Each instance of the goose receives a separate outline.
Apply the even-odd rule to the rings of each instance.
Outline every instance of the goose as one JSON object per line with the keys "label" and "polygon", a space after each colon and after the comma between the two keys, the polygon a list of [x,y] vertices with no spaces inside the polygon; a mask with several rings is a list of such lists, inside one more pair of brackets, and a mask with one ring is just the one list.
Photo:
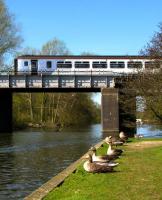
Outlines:
{"label": "goose", "polygon": [[139,139],[143,138],[144,137],[143,134],[136,134],[135,133],[134,138]]}
{"label": "goose", "polygon": [[108,162],[110,163],[110,161],[118,158],[118,156],[109,155],[105,155],[97,156],[96,153],[96,148],[95,147],[91,147],[90,151],[92,151],[92,158],[93,162],[99,162],[103,163]]}
{"label": "goose", "polygon": [[106,136],[105,141],[108,145],[110,141],[112,144],[112,145],[119,146],[123,145],[125,143],[119,140],[114,139],[116,138],[112,138],[112,136],[108,136],[110,137],[107,137]]}
{"label": "goose", "polygon": [[120,156],[122,154],[123,150],[119,149],[114,149],[112,148],[112,144],[113,143],[109,142],[109,146],[107,151],[107,155]]}
{"label": "goose", "polygon": [[112,172],[113,170],[113,169],[116,165],[114,167],[113,163],[110,167],[110,165],[107,165],[107,163],[105,164],[101,163],[103,164],[97,164],[99,163],[92,162],[92,157],[89,153],[88,156],[88,161],[86,161],[83,165],[83,166],[85,170],[85,171],[93,173],[97,173]]}
{"label": "goose", "polygon": [[124,132],[122,130],[119,134],[120,141],[125,142],[129,139],[128,138]]}

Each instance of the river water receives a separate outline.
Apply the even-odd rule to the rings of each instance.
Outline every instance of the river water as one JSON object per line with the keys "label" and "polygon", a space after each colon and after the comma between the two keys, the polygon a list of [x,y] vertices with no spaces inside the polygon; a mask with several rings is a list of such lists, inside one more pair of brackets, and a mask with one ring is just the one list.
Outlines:
{"label": "river water", "polygon": [[[93,125],[86,127],[81,127],[77,129],[70,129],[59,133],[57,132],[37,130],[30,130],[15,132],[12,134],[0,134],[0,200],[17,200],[22,199],[27,195],[47,181],[52,177],[61,171],[68,166],[82,155],[87,152],[91,145],[95,144],[100,141],[102,137],[101,130],[101,125],[99,124],[97,125]],[[145,125],[138,127],[137,132],[144,135],[146,137],[162,137],[162,127],[153,126],[149,125]]]}
{"label": "river water", "polygon": [[85,153],[90,148],[92,144],[95,144],[101,140],[101,125],[90,125],[92,126],[69,130],[58,132],[54,132],[37,130],[30,130],[15,132],[12,134],[0,134],[0,200],[15,200],[22,199],[27,195],[47,181],[52,177],[61,171],[75,161]]}
{"label": "river water", "polygon": [[139,134],[143,134],[144,137],[149,138],[149,137],[156,138],[162,138],[162,125],[153,125],[143,124],[142,126],[138,126],[137,129],[137,133]]}

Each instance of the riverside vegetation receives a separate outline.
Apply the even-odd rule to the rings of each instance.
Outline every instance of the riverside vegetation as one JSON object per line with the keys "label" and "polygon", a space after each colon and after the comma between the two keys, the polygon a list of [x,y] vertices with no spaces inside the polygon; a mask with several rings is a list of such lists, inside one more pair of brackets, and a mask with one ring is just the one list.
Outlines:
{"label": "riverside vegetation", "polygon": [[76,126],[84,124],[96,123],[100,122],[100,106],[94,103],[91,97],[91,94],[85,93],[22,93],[18,94],[13,94],[13,125],[15,129],[25,128],[29,126],[38,127],[43,127],[52,128],[57,131],[58,131],[65,127],[72,126]]}
{"label": "riverside vegetation", "polygon": [[[116,172],[112,173],[102,173],[96,174],[88,173],[84,170],[82,164],[77,168],[76,172],[72,174],[65,180],[63,184],[48,194],[45,198],[45,200],[59,199],[74,200],[85,200],[83,199],[92,200],[105,200],[109,199],[114,200],[118,200],[122,199],[129,200],[136,200],[138,199],[145,200],[162,199],[162,195],[161,191],[162,185],[162,175],[161,177],[162,169],[161,167],[162,163],[161,155],[162,149],[162,139],[148,139],[135,140],[134,138],[134,142],[124,147],[125,151],[124,155],[117,161],[121,164],[116,168]],[[97,153],[100,154],[105,154],[107,149],[107,144],[103,144],[105,145],[99,149]]]}

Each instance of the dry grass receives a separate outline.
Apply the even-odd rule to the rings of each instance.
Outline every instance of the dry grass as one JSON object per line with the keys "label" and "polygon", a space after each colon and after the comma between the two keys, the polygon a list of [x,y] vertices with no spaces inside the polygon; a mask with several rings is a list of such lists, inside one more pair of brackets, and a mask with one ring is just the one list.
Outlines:
{"label": "dry grass", "polygon": [[141,150],[146,148],[150,148],[155,147],[162,146],[162,141],[141,141],[137,143],[130,143],[128,144],[128,148],[132,149]]}

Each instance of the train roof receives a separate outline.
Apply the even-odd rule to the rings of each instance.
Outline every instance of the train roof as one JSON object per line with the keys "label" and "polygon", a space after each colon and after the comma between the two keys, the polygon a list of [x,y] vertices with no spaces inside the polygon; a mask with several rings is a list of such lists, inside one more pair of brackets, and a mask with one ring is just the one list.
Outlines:
{"label": "train roof", "polygon": [[133,55],[20,55],[22,56],[18,56],[17,59],[160,59],[161,61],[162,57],[153,57],[149,56]]}

